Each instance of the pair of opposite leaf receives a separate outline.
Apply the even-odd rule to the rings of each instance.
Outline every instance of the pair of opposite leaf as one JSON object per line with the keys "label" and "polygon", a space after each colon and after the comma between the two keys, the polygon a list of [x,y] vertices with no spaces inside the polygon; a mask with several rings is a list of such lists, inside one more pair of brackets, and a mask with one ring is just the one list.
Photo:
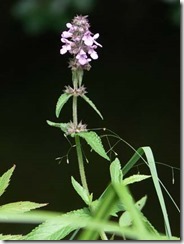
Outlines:
{"label": "pair of opposite leaf", "polygon": [[[93,150],[102,157],[108,160],[110,160],[108,156],[105,151],[101,141],[101,138],[93,131],[84,131],[86,132],[81,132],[77,133],[77,135],[84,139],[89,145],[91,148]],[[69,98],[73,96],[72,94],[68,94],[64,93],[59,98],[56,105],[56,117],[58,118],[60,114],[61,110],[66,102],[70,99]],[[68,123],[57,123],[47,120],[48,125],[61,129],[64,133],[67,133]],[[102,115],[90,99],[85,95],[81,95],[82,98],[97,112],[102,119],[103,119]],[[75,136],[73,135],[71,134],[71,136]]]}

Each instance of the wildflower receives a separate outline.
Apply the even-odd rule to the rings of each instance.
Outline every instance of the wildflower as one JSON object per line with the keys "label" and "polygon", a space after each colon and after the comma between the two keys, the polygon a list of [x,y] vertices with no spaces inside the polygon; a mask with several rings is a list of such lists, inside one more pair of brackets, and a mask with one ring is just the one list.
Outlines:
{"label": "wildflower", "polygon": [[66,26],[68,29],[67,31],[63,31],[61,35],[61,41],[63,44],[62,48],[60,50],[60,54],[64,54],[68,52],[73,55],[73,59],[71,59],[69,66],[73,69],[81,68],[84,69],[89,70],[90,68],[90,64],[89,64],[92,59],[98,59],[98,55],[96,51],[97,47],[102,47],[102,45],[95,40],[99,37],[98,33],[94,35],[93,34],[89,29],[90,26],[88,21],[87,16],[76,16],[72,21],[72,23],[67,23]]}
{"label": "wildflower", "polygon": [[86,53],[81,49],[77,55],[76,56],[77,61],[78,59],[79,64],[84,65],[92,60],[90,58],[89,59]]}

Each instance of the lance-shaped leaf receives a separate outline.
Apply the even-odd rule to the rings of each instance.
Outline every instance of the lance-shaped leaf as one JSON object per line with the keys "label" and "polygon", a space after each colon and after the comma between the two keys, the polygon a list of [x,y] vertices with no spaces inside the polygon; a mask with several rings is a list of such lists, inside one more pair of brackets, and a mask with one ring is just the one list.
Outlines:
{"label": "lance-shaped leaf", "polygon": [[124,179],[123,181],[124,185],[132,184],[136,182],[139,182],[146,179],[152,177],[150,175],[146,175],[136,174],[137,175],[133,175]]}
{"label": "lance-shaped leaf", "polygon": [[3,215],[7,213],[9,214],[12,213],[10,214],[15,214],[24,213],[34,209],[42,207],[48,205],[46,204],[41,204],[33,202],[27,201],[22,201],[18,202],[15,202],[7,204],[0,206],[0,215],[3,214]]}
{"label": "lance-shaped leaf", "polygon": [[121,166],[120,162],[118,158],[117,158],[111,163],[110,168],[111,181],[117,183],[121,183],[122,181],[123,176],[122,173]]}
{"label": "lance-shaped leaf", "polygon": [[13,167],[3,174],[0,178],[0,196],[4,193],[9,184],[10,180],[11,177],[15,168],[15,164]]}
{"label": "lance-shaped leaf", "polygon": [[93,102],[85,95],[81,95],[82,98],[95,110],[101,118],[103,121],[103,116],[102,115]]}
{"label": "lance-shaped leaf", "polygon": [[79,195],[88,206],[90,204],[92,199],[91,198],[88,194],[87,190],[82,187],[73,177],[71,177],[71,181],[74,188]]}
{"label": "lance-shaped leaf", "polygon": [[101,138],[94,132],[92,131],[88,132],[83,132],[77,133],[77,135],[85,139],[86,141],[94,151],[104,158],[108,160],[110,160],[110,159],[106,153],[102,144]]}
{"label": "lance-shaped leaf", "polygon": [[53,127],[59,128],[64,132],[66,132],[68,124],[69,123],[57,123],[47,120],[46,119],[47,124]]}
{"label": "lance-shaped leaf", "polygon": [[56,112],[55,110],[56,114],[57,119],[58,118],[60,114],[61,110],[62,109],[64,105],[72,95],[73,94],[67,94],[65,93],[61,95],[58,100],[56,106]]}

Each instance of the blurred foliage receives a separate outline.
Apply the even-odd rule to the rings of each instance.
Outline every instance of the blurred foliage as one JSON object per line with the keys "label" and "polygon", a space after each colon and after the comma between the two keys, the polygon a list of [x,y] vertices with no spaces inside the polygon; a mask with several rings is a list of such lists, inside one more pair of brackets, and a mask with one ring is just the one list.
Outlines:
{"label": "blurred foliage", "polygon": [[168,12],[169,16],[170,19],[173,24],[178,26],[179,24],[180,26],[180,1],[176,0],[161,0],[164,2],[168,3],[169,7],[169,8]]}
{"label": "blurred foliage", "polygon": [[73,15],[82,14],[86,14],[90,12],[93,8],[96,0],[20,0],[12,7],[12,14],[18,19],[22,21],[23,27],[25,31],[31,34],[39,34],[40,32],[44,32],[49,30],[56,31],[60,30],[63,25],[64,25],[73,18]]}
{"label": "blurred foliage", "polygon": [[[72,19],[74,15],[85,14],[89,14],[94,8],[97,1],[95,0],[18,0],[16,4],[13,5],[12,12],[13,16],[20,20],[22,23],[24,31],[30,34],[39,34],[39,33],[52,30],[53,31],[60,31],[65,24]],[[180,2],[177,0],[160,0],[168,5],[168,17],[173,24],[178,25],[180,24]],[[130,1],[121,0],[126,3]],[[136,1],[138,0],[134,0],[132,2]]]}

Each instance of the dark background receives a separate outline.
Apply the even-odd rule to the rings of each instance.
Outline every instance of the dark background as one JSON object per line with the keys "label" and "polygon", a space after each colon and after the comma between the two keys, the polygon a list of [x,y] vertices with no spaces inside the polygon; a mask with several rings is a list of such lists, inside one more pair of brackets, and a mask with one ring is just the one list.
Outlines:
{"label": "dark background", "polygon": [[[8,0],[0,2],[0,27],[1,31],[0,46],[0,56],[1,60],[0,71],[0,110],[1,114],[0,125],[0,171],[1,175],[15,163],[16,168],[9,187],[5,194],[1,198],[1,204],[23,200],[50,203],[45,209],[64,212],[83,207],[83,203],[73,189],[70,183],[71,174],[80,182],[75,150],[72,150],[69,156],[70,163],[66,165],[66,157],[59,165],[55,158],[66,154],[70,146],[60,131],[47,125],[45,120],[68,122],[71,118],[71,102],[64,106],[59,120],[55,116],[55,105],[65,85],[71,85],[71,74],[67,66],[69,55],[60,56],[59,51],[61,47],[60,34],[65,28],[65,24],[77,14],[89,15],[92,31],[100,34],[99,42],[103,45],[102,49],[98,48],[99,60],[92,62],[92,69],[84,75],[84,83],[88,90],[88,95],[93,101],[102,113],[105,118],[102,122],[96,113],[84,102],[80,101],[80,118],[88,124],[88,128],[105,127],[114,131],[136,148],[143,146],[150,146],[153,151],[156,161],[176,167],[180,167],[180,5],[179,1],[131,0],[87,1],[42,1],[36,0],[12,1]],[[89,147],[85,146],[87,156],[90,163],[86,165],[86,171],[89,182],[89,187],[95,198],[99,197],[110,180],[109,171],[109,163],[94,153],[89,153]],[[136,200],[147,194],[148,200],[143,212],[159,231],[164,231],[163,221],[154,187],[150,179],[146,182],[138,183],[130,188]],[[175,184],[172,184],[172,168],[157,164],[159,176],[179,206],[180,200],[180,170],[174,170]],[[179,214],[166,194],[165,195],[173,234],[180,236],[180,219]],[[0,224],[0,232],[5,234],[28,233],[34,226],[22,225]],[[126,144],[121,143],[114,149],[118,154],[123,166],[134,153]],[[138,166],[131,173],[149,173],[146,166]],[[49,6],[51,2],[57,6]]]}

